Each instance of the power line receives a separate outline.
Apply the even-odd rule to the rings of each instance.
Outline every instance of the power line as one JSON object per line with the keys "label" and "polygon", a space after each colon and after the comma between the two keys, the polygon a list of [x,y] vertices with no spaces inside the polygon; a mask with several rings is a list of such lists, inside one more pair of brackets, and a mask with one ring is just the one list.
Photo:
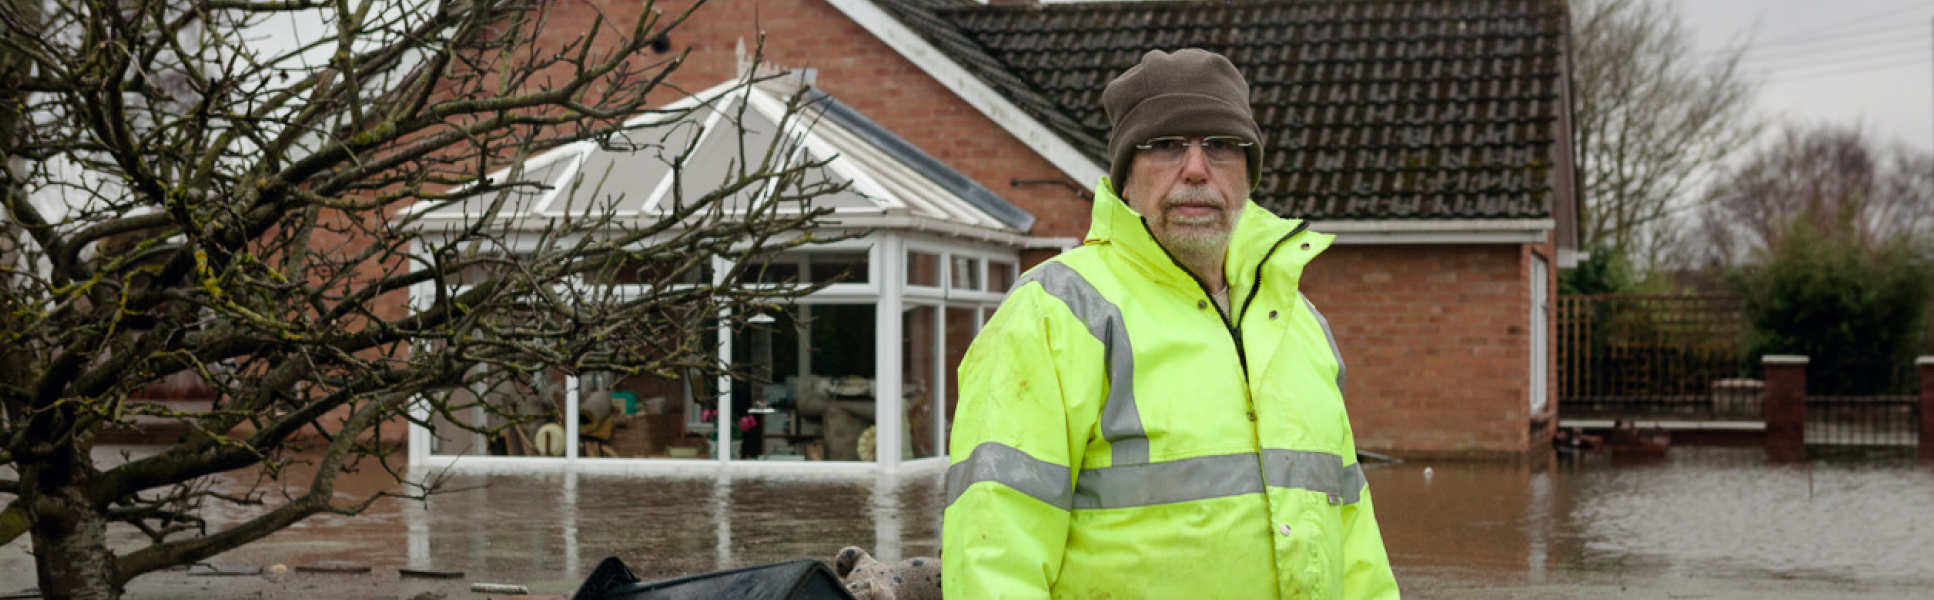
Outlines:
{"label": "power line", "polygon": [[1858,54],[1837,54],[1808,57],[1798,57],[1770,63],[1742,63],[1742,70],[1755,70],[1779,71],[1833,66],[1850,62],[1917,55],[1926,50],[1925,42],[1911,46],[1894,47],[1874,52]]}
{"label": "power line", "polygon": [[1890,70],[1911,66],[1922,66],[1929,65],[1934,63],[1929,57],[1924,56],[1919,58],[1911,60],[1869,65],[1858,69],[1832,68],[1825,68],[1808,73],[1789,74],[1782,76],[1769,77],[1769,82],[1778,83],[1785,83],[1840,76],[1850,76]]}
{"label": "power line", "polygon": [[1757,53],[1750,50],[1742,55],[1741,62],[1775,61],[1786,58],[1798,57],[1865,49],[1911,42],[1919,44],[1923,44],[1928,40],[1926,28],[1915,31],[1905,32],[1905,35],[1897,34],[1891,37],[1877,37],[1860,40],[1855,43],[1804,49],[1796,48],[1768,54]]}
{"label": "power line", "polygon": [[1868,29],[1854,30],[1804,41],[1760,44],[1747,47],[1747,54],[1764,50],[1779,50],[1794,49],[1825,44],[1832,44],[1850,41],[1859,41],[1874,37],[1924,32],[1928,25],[1924,23],[1905,22]]}
{"label": "power line", "polygon": [[[1790,44],[1806,40],[1846,35],[1846,33],[1825,33],[1847,27],[1877,20],[1916,10],[1924,10],[1928,8],[1925,4],[1914,4],[1880,12],[1817,28],[1811,31],[1801,31],[1768,40],[1766,45],[1775,45]],[[1912,24],[1918,26],[1917,22]]]}
{"label": "power line", "polygon": [[1910,44],[1923,44],[1930,30],[1926,25],[1909,23],[1904,26],[1894,26],[1877,30],[1849,32],[1838,37],[1822,38],[1813,42],[1798,44],[1723,48],[1693,56],[1707,56],[1702,62],[1709,68],[1719,67],[1736,56],[1740,65],[1749,66],[1755,63],[1770,64],[1813,58],[1819,56]]}

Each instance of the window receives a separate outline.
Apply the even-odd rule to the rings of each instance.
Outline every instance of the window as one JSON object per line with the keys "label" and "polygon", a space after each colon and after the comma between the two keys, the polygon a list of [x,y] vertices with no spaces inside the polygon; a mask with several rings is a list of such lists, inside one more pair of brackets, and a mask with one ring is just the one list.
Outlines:
{"label": "window", "polygon": [[745,266],[744,275],[746,281],[759,283],[782,284],[795,284],[802,283],[802,257],[787,254],[770,260],[755,259],[748,261]]}
{"label": "window", "polygon": [[444,395],[449,414],[432,414],[432,453],[456,455],[565,456],[564,423],[566,378],[563,372],[555,369],[532,374],[480,365],[467,374],[468,385],[433,392]]}
{"label": "window", "polygon": [[711,283],[713,270],[709,254],[695,253],[652,259],[637,257],[627,257],[613,262],[605,267],[586,273],[585,278],[588,283],[601,284],[634,284],[657,285],[700,284]]}
{"label": "window", "polygon": [[688,371],[680,374],[647,374],[627,376],[604,372],[589,372],[580,377],[579,397],[580,403],[580,456],[591,458],[697,458],[710,455],[700,433],[687,428],[689,413],[691,422],[697,422],[699,415],[690,412],[711,401],[715,381]]}
{"label": "window", "polygon": [[[430,414],[423,432],[433,455],[567,456],[573,449],[583,460],[672,458],[783,461],[874,461],[881,450],[904,461],[946,457],[950,422],[959,398],[958,369],[973,338],[1017,274],[1015,257],[964,240],[920,239],[900,255],[908,264],[882,269],[882,274],[905,277],[898,314],[880,314],[870,248],[862,246],[806,247],[744,259],[743,278],[754,284],[835,284],[831,288],[751,318],[720,319],[712,309],[699,308],[677,319],[701,330],[693,344],[631,351],[692,353],[635,374],[595,371],[524,374],[478,372],[471,384],[444,391],[458,404],[450,412]],[[722,260],[708,252],[618,256],[568,283],[586,288],[579,301],[617,301],[645,294],[647,289],[711,283]],[[498,273],[514,273],[514,254],[502,253],[487,266],[449,272],[448,281],[480,280]],[[898,364],[898,389],[879,388],[878,364]],[[898,447],[879,448],[883,432],[898,429]],[[572,412],[577,413],[577,439],[563,439]],[[728,376],[699,370],[714,360],[725,366]],[[887,238],[890,248],[906,248],[904,241]],[[875,356],[883,347],[900,356]]]}
{"label": "window", "polygon": [[950,288],[958,290],[981,290],[980,261],[971,257],[956,255],[952,255],[950,262]]}
{"label": "window", "polygon": [[811,282],[869,283],[868,252],[864,250],[859,251],[818,252],[807,254]]}
{"label": "window", "polygon": [[[976,320],[976,309],[970,306],[947,306],[945,313],[945,334],[943,379],[946,383],[941,424],[943,432],[950,431],[958,401],[958,371],[970,344],[978,331]],[[940,439],[941,451],[945,453],[948,436],[942,435]]]}
{"label": "window", "polygon": [[906,284],[916,286],[939,287],[939,272],[940,258],[937,254],[913,251],[909,251],[906,256],[907,260]]}
{"label": "window", "polygon": [[1017,277],[1015,263],[1000,261],[989,261],[988,266],[989,291],[1004,293],[1010,289]]}
{"label": "window", "polygon": [[[732,413],[719,420],[717,413],[707,423],[727,423],[735,444],[731,459],[838,461],[860,460],[872,450],[861,451],[862,439],[875,424],[875,306],[871,304],[803,304],[767,315],[769,319],[754,319],[732,333]],[[706,447],[716,446],[716,435],[708,436]]]}
{"label": "window", "polygon": [[942,383],[937,372],[940,368],[936,353],[939,333],[938,308],[931,305],[912,305],[903,314],[901,347],[902,389],[902,408],[907,429],[903,441],[903,458],[920,458],[943,455],[944,451],[940,444],[935,391]]}

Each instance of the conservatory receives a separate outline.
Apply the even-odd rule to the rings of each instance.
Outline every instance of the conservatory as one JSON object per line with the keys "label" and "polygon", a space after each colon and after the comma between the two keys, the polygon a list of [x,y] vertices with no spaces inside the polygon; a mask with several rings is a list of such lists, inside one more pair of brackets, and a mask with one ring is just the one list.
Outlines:
{"label": "conservatory", "polygon": [[[524,161],[524,177],[550,183],[515,204],[488,212],[494,219],[539,221],[590,205],[570,183],[596,177],[619,213],[640,221],[659,217],[675,185],[700,190],[745,143],[791,134],[813,161],[828,159],[819,175],[851,186],[844,192],[814,202],[834,209],[832,228],[857,237],[790,250],[764,265],[762,281],[831,282],[778,313],[745,318],[737,329],[718,324],[714,347],[721,362],[753,377],[619,376],[609,373],[556,373],[511,390],[491,389],[487,403],[523,406],[514,422],[480,409],[433,415],[420,406],[409,436],[410,463],[433,469],[504,471],[683,472],[869,473],[945,467],[949,419],[956,401],[956,370],[971,340],[1019,275],[1019,254],[1023,249],[1067,247],[1076,240],[1030,238],[1032,216],[811,86],[810,71],[756,85],[722,84],[669,107],[703,106],[701,125],[663,135],[690,148],[681,178],[664,161],[645,159],[588,142],[562,147]],[[485,212],[477,205],[450,202],[407,213],[426,231],[472,223]],[[787,119],[787,100],[802,89],[814,97],[812,119]],[[637,281],[611,278],[580,283],[620,292]],[[727,271],[733,265],[715,257],[702,277]],[[412,288],[412,305],[421,307],[434,288]],[[509,228],[510,235],[542,236],[541,227]]]}

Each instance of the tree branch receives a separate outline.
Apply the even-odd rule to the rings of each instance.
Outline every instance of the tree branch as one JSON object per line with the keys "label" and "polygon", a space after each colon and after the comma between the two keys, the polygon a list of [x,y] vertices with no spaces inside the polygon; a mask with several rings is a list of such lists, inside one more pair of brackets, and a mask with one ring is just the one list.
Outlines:
{"label": "tree branch", "polygon": [[117,557],[115,586],[119,587],[135,576],[172,565],[205,559],[263,537],[316,513],[333,512],[353,515],[363,507],[337,508],[331,502],[335,491],[334,484],[360,433],[372,425],[378,416],[388,414],[399,405],[401,396],[391,396],[366,405],[346,419],[341,429],[345,434],[337,436],[324,452],[308,491],[297,499],[257,517],[214,534],[154,545]]}

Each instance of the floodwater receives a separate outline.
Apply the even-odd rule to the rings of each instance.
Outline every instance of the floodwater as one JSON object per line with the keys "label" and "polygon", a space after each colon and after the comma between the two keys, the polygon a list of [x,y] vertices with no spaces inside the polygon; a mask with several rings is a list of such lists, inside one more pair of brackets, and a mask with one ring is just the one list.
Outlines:
{"label": "floodwater", "polygon": [[[1757,448],[1674,447],[1667,458],[1629,464],[1596,454],[1540,466],[1412,462],[1366,467],[1388,551],[1407,598],[1934,598],[1934,468],[1892,457],[1846,457],[1789,465],[1768,465]],[[616,555],[647,579],[804,557],[829,559],[844,545],[866,547],[882,560],[933,554],[938,550],[943,492],[938,474],[899,478],[821,479],[754,477],[642,477],[559,473],[547,475],[469,475],[450,477],[443,492],[425,503],[383,499],[361,517],[320,516],[209,562],[226,567],[308,566],[333,562],[371,566],[369,574],[293,572],[283,576],[208,577],[173,571],[147,575],[130,583],[130,598],[407,598],[426,590],[469,599],[469,582],[516,583],[540,594],[568,594],[602,557]],[[34,585],[25,539],[0,548],[0,595]],[[342,481],[342,501],[387,487],[373,469]],[[458,580],[398,578],[398,567],[465,572]],[[214,519],[219,525],[252,516],[239,511]],[[138,534],[122,530],[114,539],[132,545]]]}

